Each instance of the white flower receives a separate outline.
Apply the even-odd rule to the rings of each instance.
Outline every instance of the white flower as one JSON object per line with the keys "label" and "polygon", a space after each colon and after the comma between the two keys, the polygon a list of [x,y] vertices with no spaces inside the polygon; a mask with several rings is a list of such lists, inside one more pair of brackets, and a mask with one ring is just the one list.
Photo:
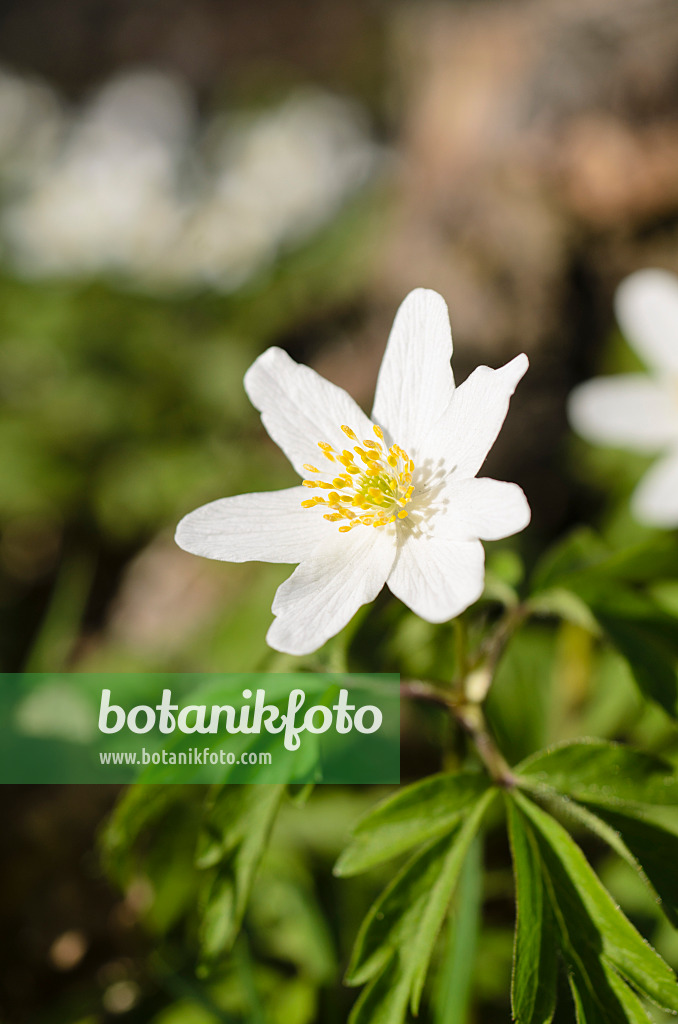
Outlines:
{"label": "white flower", "polygon": [[497,371],[481,365],[456,391],[450,365],[452,343],[447,308],[440,294],[419,288],[407,297],[398,311],[379,374],[371,420],[348,394],[275,347],[262,353],[245,375],[245,387],[268,432],[304,479],[303,485],[276,492],[247,494],[215,501],[187,515],[178,526],[175,540],[185,550],[207,557],[238,562],[250,560],[301,563],[277,591],[272,609],[276,617],[266,637],[270,646],[295,655],[310,653],[339,631],[362,605],[374,599],[384,584],[413,611],[430,622],[443,622],[457,615],[480,597],[484,584],[484,551],[479,539],[498,540],[522,530],[530,520],[530,510],[522,490],[515,484],[475,478],[507,415],[510,398],[529,363],[522,354]]}
{"label": "white flower", "polygon": [[632,511],[638,520],[652,526],[671,528],[678,525],[678,279],[667,271],[648,269],[631,274],[618,288],[615,299],[617,319],[627,339],[648,366],[651,375],[635,373],[593,379],[574,389],[569,399],[568,412],[571,424],[582,437],[594,443],[618,447],[649,454],[663,452],[662,456],[643,478],[632,496]]}

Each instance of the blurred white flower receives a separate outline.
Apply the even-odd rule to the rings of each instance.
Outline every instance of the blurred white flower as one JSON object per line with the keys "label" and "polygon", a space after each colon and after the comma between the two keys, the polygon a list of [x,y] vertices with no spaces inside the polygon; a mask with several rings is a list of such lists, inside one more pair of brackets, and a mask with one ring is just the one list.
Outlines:
{"label": "blurred white flower", "polygon": [[62,107],[54,90],[42,83],[22,77],[0,69],[0,177],[4,183],[14,184],[31,180],[34,174],[52,158],[64,127],[65,119]]}
{"label": "blurred white flower", "polygon": [[87,106],[74,124],[57,157],[45,166],[33,189],[5,212],[4,227],[17,261],[28,272],[39,274],[88,274],[112,271],[134,274],[157,262],[176,239],[183,214],[177,198],[177,167],[192,126],[191,99],[182,84],[160,73],[139,72],[114,78]]}
{"label": "blurred white flower", "polygon": [[[2,216],[2,232],[14,263],[25,273],[36,275],[88,275],[114,272],[148,288],[206,284],[224,291],[234,290],[274,258],[281,249],[300,242],[333,216],[343,201],[365,181],[377,162],[377,147],[370,141],[361,110],[350,102],[318,91],[299,93],[275,108],[249,118],[217,116],[208,124],[202,149],[195,142],[198,133],[192,100],[184,84],[160,72],[142,71],[120,75],[106,85],[58,136],[52,131],[53,148],[45,149]],[[0,75],[0,175],[17,149],[17,139],[27,140],[27,126],[38,126],[39,105],[47,100],[20,78]]]}
{"label": "blurred white flower", "polygon": [[649,454],[662,452],[662,456],[645,475],[632,496],[632,511],[638,520],[652,526],[670,528],[678,526],[678,278],[664,270],[648,269],[634,273],[622,282],[616,294],[615,305],[618,321],[626,338],[647,365],[650,374],[625,374],[593,379],[574,389],[569,398],[568,413],[573,428],[584,438],[596,444],[614,446]]}
{"label": "blurred white flower", "polygon": [[212,167],[201,200],[195,204],[179,246],[169,256],[176,279],[202,279],[225,291],[236,288],[275,257],[279,249],[301,241],[329,219],[349,194],[361,186],[375,166],[377,149],[370,141],[360,109],[349,102],[315,90],[293,96],[276,108],[253,117],[217,118],[208,131],[207,143],[212,152]]}
{"label": "blurred white flower", "polygon": [[186,515],[177,528],[176,541],[185,550],[205,557],[237,562],[252,560],[301,564],[277,591],[267,643],[278,650],[299,655],[312,652],[342,628],[361,605],[374,599],[385,584],[418,615],[434,623],[455,617],[480,597],[484,584],[484,551],[479,539],[498,540],[522,530],[530,520],[530,510],[522,490],[516,484],[475,478],[498,434],[507,413],[510,397],[529,364],[524,354],[497,370],[481,366],[456,390],[450,364],[452,344],[447,308],[440,294],[419,288],[407,297],[398,311],[379,373],[371,420],[347,393],[273,347],[259,357],[245,375],[245,390],[261,413],[263,425],[304,480],[303,485],[276,492],[248,494],[217,500]]}

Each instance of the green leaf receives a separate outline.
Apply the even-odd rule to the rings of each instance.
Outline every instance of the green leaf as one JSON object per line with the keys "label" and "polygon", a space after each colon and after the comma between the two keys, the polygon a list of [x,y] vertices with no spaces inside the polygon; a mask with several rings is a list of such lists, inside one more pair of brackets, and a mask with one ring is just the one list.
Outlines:
{"label": "green leaf", "polygon": [[516,767],[515,772],[521,783],[531,788],[544,786],[551,787],[576,800],[621,809],[645,805],[678,806],[678,774],[671,764],[659,758],[621,744],[594,739],[583,739],[560,745],[530,757]]}
{"label": "green leaf", "polygon": [[659,704],[671,715],[675,717],[678,711],[678,620],[667,613],[650,599],[643,596],[621,592],[612,599],[609,595],[589,602],[591,609],[610,640],[627,661],[638,686],[645,695]]}
{"label": "green leaf", "polygon": [[678,861],[678,835],[652,822],[645,821],[637,817],[596,805],[591,805],[596,815],[621,836],[625,845],[642,868],[652,886],[660,898],[663,911],[674,926],[678,928],[678,875],[676,868]]}
{"label": "green leaf", "polygon": [[283,785],[231,786],[221,787],[218,791],[206,820],[200,840],[196,863],[197,867],[207,869],[201,902],[200,938],[203,955],[206,959],[212,959],[231,947],[240,927],[255,874],[285,789]]}
{"label": "green leaf", "polygon": [[[657,1004],[669,1010],[678,1010],[678,987],[674,973],[637,931],[620,910],[597,878],[580,849],[560,824],[515,790],[512,796],[534,828],[551,902],[557,917],[565,954],[572,969],[584,972],[592,998],[599,1001],[611,991],[599,976],[601,959],[615,968],[624,978]],[[613,1021],[618,1018],[611,1015],[608,1007],[600,1020]]]}
{"label": "green leaf", "polygon": [[554,630],[542,623],[527,623],[510,638],[496,670],[495,681],[490,689],[484,708],[489,727],[500,749],[511,764],[520,761],[528,753],[542,747],[547,741],[549,721],[552,711],[552,697],[550,683],[556,651],[556,638]]}
{"label": "green leaf", "polygon": [[340,856],[334,870],[335,875],[344,877],[357,874],[394,857],[421,843],[450,832],[460,819],[487,789],[489,784],[487,776],[478,772],[461,772],[454,774],[442,774],[430,777],[398,791],[370,812],[356,826],[352,840]]}
{"label": "green leaf", "polygon": [[[572,612],[572,602],[563,606],[562,592],[570,592],[586,605],[611,642],[628,662],[638,686],[645,695],[658,703],[672,716],[678,712],[678,619],[638,587],[656,582],[657,578],[678,577],[678,548],[672,539],[662,538],[619,552],[610,551],[591,531],[579,531],[561,544],[538,565],[532,580],[533,605],[537,611]],[[580,602],[575,614],[583,622]]]}
{"label": "green leaf", "polygon": [[664,579],[678,577],[678,549],[672,537],[659,537],[616,551],[610,548],[594,531],[587,527],[577,529],[544,555],[535,568],[531,581],[533,593],[562,587],[577,593],[589,592],[595,588],[607,588],[610,583],[637,584],[651,583],[660,577]]}
{"label": "green leaf", "polygon": [[401,994],[409,996],[413,1012],[417,1012],[425,978],[436,939],[455,888],[470,845],[492,800],[497,796],[497,790],[490,790],[480,797],[462,825],[457,824],[453,834],[431,842],[405,865],[371,908],[359,932],[346,980],[352,986],[377,978],[370,991],[358,1005],[356,1020],[367,1020],[365,1006],[377,1001],[381,1007],[385,997],[382,983],[378,980],[385,970],[390,972],[390,985],[396,994],[387,1000],[388,1014],[382,1020],[396,1023],[403,1020],[405,1009]]}
{"label": "green leaf", "polygon": [[557,962],[557,937],[553,915],[545,891],[539,852],[535,839],[530,829],[523,825],[524,820],[511,799],[507,797],[509,831],[516,884],[516,922],[511,997],[514,1020],[520,1024],[550,1024],[555,1010]]}
{"label": "green leaf", "polygon": [[393,954],[381,971],[362,992],[350,1015],[348,1024],[400,1024],[405,1019],[409,995],[409,979],[402,973],[397,956]]}
{"label": "green leaf", "polygon": [[[534,924],[539,936],[545,943],[551,942],[551,957],[555,961],[555,946],[559,947],[566,964],[579,1024],[647,1024],[648,1018],[637,996],[620,976],[603,952],[601,935],[582,900],[580,891],[558,869],[554,874],[547,861],[543,838],[509,796],[509,815],[512,838],[518,838],[522,848],[518,861],[523,869],[523,892],[534,890],[538,880],[542,887],[542,901],[538,909],[542,914],[545,907],[551,912],[551,931],[546,934]],[[532,1021],[550,1021],[555,1001],[555,964],[550,965],[535,978],[531,977],[531,969],[540,964],[540,950],[530,947],[530,936],[528,932],[521,950],[517,945],[517,957],[514,972],[514,996],[518,996],[516,978],[521,971],[525,994],[530,997],[541,988],[544,1002],[541,1006],[530,998],[521,1006],[514,1003],[515,1020],[520,1024]],[[516,802],[527,812],[526,802],[518,793]],[[516,930],[520,929],[520,910]]]}
{"label": "green leaf", "polygon": [[537,593],[554,588],[565,587],[573,590],[573,584],[582,574],[590,572],[592,566],[601,565],[609,555],[609,550],[600,538],[590,528],[582,528],[573,532],[552,548],[539,560],[531,577],[531,593]]}
{"label": "green leaf", "polygon": [[483,889],[482,849],[480,840],[477,835],[470,846],[457,888],[454,913],[450,919],[446,952],[441,965],[439,977],[440,982],[434,1017],[435,1024],[466,1024],[470,1001],[480,925]]}
{"label": "green leaf", "polygon": [[652,1024],[638,997],[611,967],[602,960],[597,966],[588,963],[584,966],[577,963],[576,958],[570,967],[568,977],[575,1004],[578,1024]]}
{"label": "green leaf", "polygon": [[563,809],[578,818],[607,842],[637,870],[641,869],[661,900],[664,913],[678,927],[678,877],[674,868],[678,858],[678,835],[641,816],[652,806],[678,806],[678,776],[670,763],[619,744],[589,740],[564,745],[529,759],[517,769],[520,779],[546,796],[549,786],[570,800]]}

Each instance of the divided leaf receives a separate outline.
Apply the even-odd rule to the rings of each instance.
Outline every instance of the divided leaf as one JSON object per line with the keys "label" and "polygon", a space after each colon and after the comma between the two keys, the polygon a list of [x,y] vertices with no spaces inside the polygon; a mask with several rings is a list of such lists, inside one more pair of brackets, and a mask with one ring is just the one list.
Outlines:
{"label": "divided leaf", "polygon": [[642,871],[662,901],[663,910],[674,925],[678,926],[678,879],[675,868],[678,858],[678,834],[645,817],[652,807],[678,806],[678,776],[670,764],[660,759],[618,744],[588,740],[564,745],[529,759],[517,768],[521,784],[546,796],[550,790],[571,801],[566,808],[602,838],[637,870]]}
{"label": "divided leaf", "polygon": [[523,819],[512,800],[507,798],[508,821],[516,888],[516,923],[511,998],[514,1020],[520,1024],[550,1024],[555,1010],[557,961],[557,948],[555,923],[544,886],[540,856],[532,831],[523,824]]}
{"label": "divided leaf", "polygon": [[426,975],[437,937],[459,878],[467,853],[490,803],[496,796],[496,790],[489,790],[478,799],[463,823],[454,825],[452,833],[431,841],[405,865],[371,908],[359,932],[346,980],[354,986],[371,980],[371,985],[357,1002],[351,1017],[352,1024],[402,1024],[409,999],[413,1013],[417,1012]]}
{"label": "divided leaf", "polygon": [[525,784],[551,787],[574,799],[629,811],[643,805],[678,806],[678,775],[671,764],[659,758],[621,744],[595,739],[584,739],[563,744],[532,756],[516,767],[515,772]]}
{"label": "divided leaf", "polygon": [[488,788],[489,781],[486,775],[476,772],[460,772],[455,774],[441,774],[429,777],[399,791],[380,804],[358,823],[350,843],[342,853],[334,869],[335,874],[344,877],[357,874],[394,857],[421,843],[449,833]]}
{"label": "divided leaf", "polygon": [[207,875],[202,897],[200,936],[203,955],[207,959],[212,959],[231,947],[240,927],[253,881],[285,789],[285,785],[255,786],[226,785],[219,790],[207,818],[200,840],[196,864],[198,868],[211,869]]}
{"label": "divided leaf", "polygon": [[592,805],[592,809],[598,817],[620,835],[625,845],[642,869],[661,901],[661,907],[673,926],[678,928],[678,875],[676,868],[678,861],[678,834],[669,831],[658,824],[599,806]]}
{"label": "divided leaf", "polygon": [[[561,946],[579,996],[583,987],[599,1008],[599,1019],[612,1022],[629,1018],[611,1009],[620,999],[601,968],[605,963],[647,997],[665,1009],[678,1011],[678,986],[674,973],[630,923],[601,884],[580,849],[562,826],[553,817],[517,792],[511,795],[532,828],[542,864],[542,873],[561,936]],[[586,1020],[585,999],[582,1011]]]}

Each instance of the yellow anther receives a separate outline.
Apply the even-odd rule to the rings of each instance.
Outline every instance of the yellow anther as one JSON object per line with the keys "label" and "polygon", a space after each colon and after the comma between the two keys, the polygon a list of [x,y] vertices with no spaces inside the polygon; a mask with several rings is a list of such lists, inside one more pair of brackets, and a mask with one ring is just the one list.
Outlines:
{"label": "yellow anther", "polygon": [[[316,496],[301,504],[306,508],[322,503],[327,510],[323,517],[331,522],[343,521],[339,531],[346,532],[359,525],[369,525],[378,528],[405,518],[408,514],[407,506],[413,494],[412,475],[414,464],[407,454],[395,443],[388,448],[384,440],[384,432],[377,424],[371,427],[378,441],[367,439],[354,444],[353,451],[346,449],[341,450],[324,441],[318,442],[319,449],[329,461],[338,463],[334,470],[338,475],[328,480],[304,480],[302,485],[330,492],[326,497]],[[358,442],[357,434],[345,423],[340,429],[353,442]],[[304,464],[304,469],[310,474],[322,474],[322,470],[311,464]]]}

